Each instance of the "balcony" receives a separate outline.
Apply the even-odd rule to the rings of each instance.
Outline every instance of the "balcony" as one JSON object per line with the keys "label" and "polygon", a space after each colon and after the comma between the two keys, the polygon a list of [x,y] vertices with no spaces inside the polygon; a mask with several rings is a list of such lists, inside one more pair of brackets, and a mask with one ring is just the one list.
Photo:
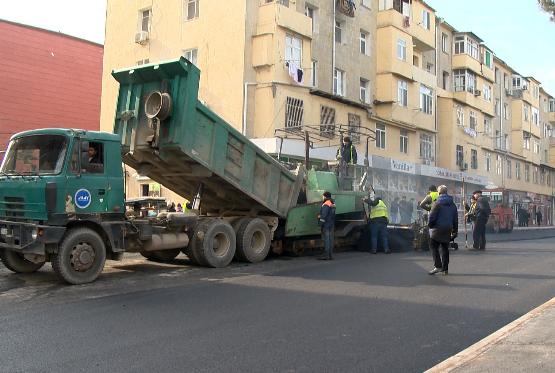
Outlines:
{"label": "balcony", "polygon": [[312,38],[312,20],[303,14],[293,9],[276,2],[261,5],[259,9],[257,28],[257,35],[274,33],[275,29],[275,25],[294,32],[308,38]]}
{"label": "balcony", "polygon": [[[455,91],[453,94],[453,98],[477,109],[491,116],[495,116],[495,109],[493,103],[489,101],[484,100],[482,96],[483,92],[480,92],[480,95],[477,95],[473,92],[469,92],[465,90],[461,91]],[[474,91],[477,92],[478,90]]]}
{"label": "balcony", "polygon": [[454,54],[452,60],[453,69],[469,69],[488,80],[492,82],[495,80],[495,75],[494,71],[483,65],[477,60],[467,54]]}
{"label": "balcony", "polygon": [[395,9],[389,9],[378,12],[378,18],[377,27],[380,28],[390,26],[403,30],[426,45],[427,49],[434,49],[435,46],[434,21],[430,30],[426,29],[413,20],[412,18],[406,17]]}
{"label": "balcony", "polygon": [[412,79],[415,81],[425,85],[429,87],[433,87],[437,86],[437,83],[436,76],[427,71],[416,66],[413,66],[412,71]]}

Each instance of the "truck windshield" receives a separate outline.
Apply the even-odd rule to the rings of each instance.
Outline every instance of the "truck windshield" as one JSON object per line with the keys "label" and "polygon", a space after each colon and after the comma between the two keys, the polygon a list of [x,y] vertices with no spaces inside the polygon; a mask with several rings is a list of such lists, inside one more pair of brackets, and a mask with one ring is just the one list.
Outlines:
{"label": "truck windshield", "polygon": [[0,168],[0,173],[10,175],[33,175],[56,174],[60,172],[63,164],[67,148],[67,137],[60,135],[36,135],[17,138],[11,141]]}

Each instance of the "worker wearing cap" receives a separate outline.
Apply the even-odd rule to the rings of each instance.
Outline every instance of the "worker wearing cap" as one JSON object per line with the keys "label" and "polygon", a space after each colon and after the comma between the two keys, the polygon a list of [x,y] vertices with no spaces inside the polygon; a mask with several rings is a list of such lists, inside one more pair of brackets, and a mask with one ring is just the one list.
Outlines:
{"label": "worker wearing cap", "polygon": [[335,223],[335,205],[331,197],[331,192],[325,191],[322,196],[323,198],[323,202],[320,209],[320,213],[318,215],[318,222],[321,227],[322,233],[322,238],[324,245],[324,254],[318,259],[325,260],[332,260],[333,258],[334,235]]}
{"label": "worker wearing cap", "polygon": [[390,252],[388,237],[387,226],[389,221],[388,208],[384,201],[379,197],[374,197],[373,192],[369,199],[363,200],[370,206],[369,223],[371,237],[370,240],[371,247],[370,248],[372,254],[377,254],[378,244],[381,241],[384,253],[389,254]]}
{"label": "worker wearing cap", "polygon": [[431,211],[432,206],[434,202],[438,199],[439,195],[437,188],[434,184],[429,187],[429,191],[426,197],[419,203],[419,207],[427,211]]}
{"label": "worker wearing cap", "polygon": [[343,143],[337,151],[336,156],[336,160],[343,160],[347,164],[357,164],[357,152],[356,148],[352,143],[350,137],[343,137]]}

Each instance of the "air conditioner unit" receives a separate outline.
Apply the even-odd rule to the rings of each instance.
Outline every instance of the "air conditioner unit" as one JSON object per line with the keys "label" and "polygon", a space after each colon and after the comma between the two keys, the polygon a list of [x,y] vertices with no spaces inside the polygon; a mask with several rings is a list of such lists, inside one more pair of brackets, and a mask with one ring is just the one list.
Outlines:
{"label": "air conditioner unit", "polygon": [[506,96],[512,96],[512,91],[510,89],[507,89],[505,90]]}
{"label": "air conditioner unit", "polygon": [[480,96],[481,95],[481,91],[479,90],[474,90],[474,95],[476,96]]}
{"label": "air conditioner unit", "polygon": [[523,85],[521,89],[523,90],[527,90],[529,88],[525,85]]}
{"label": "air conditioner unit", "polygon": [[149,32],[145,31],[140,31],[135,34],[135,43],[143,45],[147,43],[149,39]]}

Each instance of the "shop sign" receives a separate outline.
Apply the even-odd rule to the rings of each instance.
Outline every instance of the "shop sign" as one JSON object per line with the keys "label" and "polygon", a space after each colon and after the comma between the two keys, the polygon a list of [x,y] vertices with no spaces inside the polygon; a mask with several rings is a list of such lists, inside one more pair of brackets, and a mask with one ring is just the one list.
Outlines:
{"label": "shop sign", "polygon": [[415,174],[415,166],[413,163],[394,160],[395,159],[391,159],[391,170],[394,171],[412,174]]}

